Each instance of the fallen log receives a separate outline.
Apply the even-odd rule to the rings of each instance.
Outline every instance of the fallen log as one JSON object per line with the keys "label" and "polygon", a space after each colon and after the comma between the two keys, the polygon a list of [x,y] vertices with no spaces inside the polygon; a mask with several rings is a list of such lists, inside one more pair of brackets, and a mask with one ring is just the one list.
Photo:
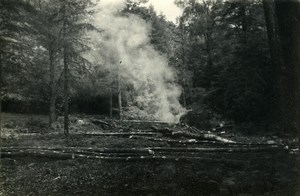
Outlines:
{"label": "fallen log", "polygon": [[204,140],[199,141],[194,139],[186,140],[180,140],[170,139],[158,138],[142,136],[135,135],[129,138],[138,139],[143,139],[155,141],[162,142],[171,143],[188,144],[208,144],[212,143],[212,141],[208,141]]}
{"label": "fallen log", "polygon": [[226,143],[236,143],[233,141],[228,139],[212,134],[199,134],[189,133],[178,131],[176,132],[172,132],[172,136],[181,137],[185,137],[197,139],[212,140],[221,142]]}
{"label": "fallen log", "polygon": [[15,153],[24,156],[32,154],[34,155],[37,154],[49,154],[50,156],[55,155],[64,156],[61,154],[66,154],[66,155],[70,154],[75,155],[97,156],[114,157],[124,157],[147,156],[152,154],[149,152],[139,152],[119,153],[101,153],[89,151],[75,150],[77,151],[61,150],[52,150],[32,149],[23,149],[21,150],[17,149],[12,149],[12,150],[5,151],[7,150],[1,151],[1,153],[13,154]]}
{"label": "fallen log", "polygon": [[230,147],[222,147],[224,148],[216,147],[189,148],[169,147],[158,147],[136,148],[93,148],[95,149],[77,148],[33,148],[35,147],[29,148],[18,148],[8,147],[1,148],[1,152],[36,152],[45,153],[49,152],[58,153],[79,153],[83,154],[87,153],[100,155],[101,154],[110,154],[117,153],[115,154],[128,153],[133,153],[138,154],[136,153],[154,154],[157,152],[202,152],[218,152],[216,153],[223,152],[235,153],[270,152],[275,151],[286,150],[277,146],[271,146],[267,147],[234,147],[236,148]]}
{"label": "fallen log", "polygon": [[194,139],[184,140],[168,139],[164,138],[159,138],[143,136],[133,136],[129,138],[136,139],[142,139],[160,142],[172,143],[185,144],[201,144],[201,146],[205,146],[224,147],[272,147],[277,146],[283,148],[283,146],[281,145],[276,144],[260,143],[241,143],[237,142],[233,143],[226,143],[217,141],[209,140],[198,140]]}
{"label": "fallen log", "polygon": [[172,135],[172,131],[173,132],[170,128],[167,127],[161,128],[154,126],[149,127],[153,130],[151,131],[162,133],[160,134],[167,135]]}
{"label": "fallen log", "polygon": [[44,133],[40,132],[42,133],[10,133],[2,134],[0,138],[12,138],[27,137],[43,136],[54,136],[62,134],[58,132]]}
{"label": "fallen log", "polygon": [[216,127],[215,126],[215,130],[221,130],[226,129],[230,129],[234,128],[234,125],[232,124],[227,124],[227,125]]}
{"label": "fallen log", "polygon": [[159,132],[166,136],[185,137],[196,139],[208,140],[212,140],[227,143],[236,143],[233,141],[219,136],[212,134],[208,134],[210,133],[205,134],[199,130],[193,127],[194,128],[189,128],[191,129],[195,132],[198,132],[196,133],[191,133],[180,131],[174,131],[169,128],[157,128],[156,126],[152,126],[151,129],[156,132]]}
{"label": "fallen log", "polygon": [[43,158],[60,159],[70,159],[73,157],[71,156],[66,154],[56,153],[44,153],[26,152],[1,152],[0,157],[4,159],[5,158],[23,157],[29,157]]}
{"label": "fallen log", "polygon": [[[128,137],[132,135],[151,136],[156,136],[160,135],[160,133],[152,132],[125,132],[117,133],[113,132],[109,133],[101,132],[87,132],[85,133],[71,133],[70,136],[73,137],[87,137],[91,136],[96,137],[107,136],[126,137]],[[12,138],[27,137],[46,136],[53,136],[60,135],[62,134],[58,132],[55,132],[51,133],[44,133],[46,134],[40,133],[27,133],[9,134],[3,135],[0,137],[5,138]]]}
{"label": "fallen log", "polygon": [[154,121],[148,120],[129,120],[125,119],[123,120],[122,121],[122,122],[135,123],[141,123],[152,124],[156,124],[169,125],[169,123],[163,121],[159,121],[153,120]]}
{"label": "fallen log", "polygon": [[126,132],[118,133],[112,132],[112,133],[96,132],[87,132],[87,133],[71,134],[71,136],[125,136],[127,137],[133,135],[150,136],[155,136],[159,135],[159,133],[149,132]]}
{"label": "fallen log", "polygon": [[204,133],[204,131],[202,131],[196,128],[197,127],[190,126],[186,124],[182,124],[182,126],[186,128],[192,132],[197,134],[202,133]]}
{"label": "fallen log", "polygon": [[284,149],[277,146],[271,146],[269,147],[249,147],[251,148],[243,147],[234,148],[232,147],[226,147],[222,148],[218,147],[214,147],[196,148],[181,148],[163,147],[158,147],[148,148],[156,152],[160,151],[169,152],[216,152],[218,153],[223,152],[236,153],[240,153],[267,152],[277,152],[283,150],[285,150]]}
{"label": "fallen log", "polygon": [[113,124],[111,124],[105,121],[98,119],[92,119],[91,122],[96,125],[99,126],[100,126],[104,129],[111,129],[115,127],[115,125]]}
{"label": "fallen log", "polygon": [[49,153],[27,152],[4,152],[2,153],[1,154],[1,158],[25,157],[29,156],[37,158],[63,159],[96,159],[110,161],[126,161],[124,162],[133,161],[173,161],[177,162],[182,161],[198,161],[212,163],[227,163],[237,165],[245,164],[245,162],[240,160],[237,160],[208,158],[196,156],[143,156],[139,156],[117,157],[102,156],[92,155],[86,155],[82,154],[66,153],[61,154],[59,153],[53,153],[47,152]]}
{"label": "fallen log", "polygon": [[76,152],[85,152],[104,153],[132,153],[130,152],[139,153],[151,153],[151,149],[149,148],[103,148],[83,147],[40,147],[1,147],[0,150],[4,152],[7,151],[18,150],[16,151],[25,150],[42,150],[57,151]]}

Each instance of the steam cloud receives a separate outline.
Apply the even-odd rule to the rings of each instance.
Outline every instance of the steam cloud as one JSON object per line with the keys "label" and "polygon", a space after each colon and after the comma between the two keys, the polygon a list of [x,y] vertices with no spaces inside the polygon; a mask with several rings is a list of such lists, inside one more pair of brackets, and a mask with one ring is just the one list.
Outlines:
{"label": "steam cloud", "polygon": [[149,35],[152,27],[139,17],[133,15],[127,16],[121,16],[117,13],[125,6],[124,0],[102,0],[97,4],[100,10],[94,17],[96,25],[105,30],[97,38],[100,47],[99,54],[106,65],[111,67],[111,70],[119,71],[120,77],[123,85],[130,86],[134,96],[134,100],[133,104],[149,116],[156,120],[172,123],[177,123],[182,115],[187,111],[179,104],[179,98],[181,94],[181,89],[175,82],[176,75],[174,70],[168,66],[167,59],[156,51],[150,43]]}

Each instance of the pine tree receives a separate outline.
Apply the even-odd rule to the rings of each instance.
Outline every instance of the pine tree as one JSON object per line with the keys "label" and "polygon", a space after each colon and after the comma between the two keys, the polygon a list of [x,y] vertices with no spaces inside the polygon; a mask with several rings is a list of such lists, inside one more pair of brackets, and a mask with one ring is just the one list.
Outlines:
{"label": "pine tree", "polygon": [[59,0],[60,6],[60,14],[62,25],[62,48],[63,52],[64,82],[64,131],[67,138],[69,134],[69,120],[68,116],[69,112],[69,87],[70,71],[70,67],[76,67],[80,69],[85,67],[89,62],[81,56],[81,52],[88,49],[87,40],[85,34],[87,30],[95,30],[94,26],[88,22],[87,17],[93,13],[88,9],[93,5],[92,1],[81,0],[75,2],[71,0]]}
{"label": "pine tree", "polygon": [[[0,134],[1,132],[1,120],[2,102],[5,95],[9,88],[13,88],[17,82],[18,78],[22,78],[17,76],[21,76],[23,72],[22,71],[26,69],[26,65],[32,63],[31,55],[32,49],[32,45],[24,40],[31,39],[32,33],[36,31],[32,26],[32,21],[33,15],[35,11],[31,5],[25,1],[21,0],[1,0],[0,3],[0,70]],[[13,74],[16,77],[12,77]],[[6,85],[10,83],[10,86]]]}

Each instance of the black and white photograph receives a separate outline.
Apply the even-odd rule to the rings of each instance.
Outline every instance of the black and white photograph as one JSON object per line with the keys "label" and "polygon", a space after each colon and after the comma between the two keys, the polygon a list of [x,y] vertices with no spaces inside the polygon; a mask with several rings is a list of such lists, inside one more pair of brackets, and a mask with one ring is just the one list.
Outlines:
{"label": "black and white photograph", "polygon": [[0,196],[300,196],[300,0],[0,0]]}

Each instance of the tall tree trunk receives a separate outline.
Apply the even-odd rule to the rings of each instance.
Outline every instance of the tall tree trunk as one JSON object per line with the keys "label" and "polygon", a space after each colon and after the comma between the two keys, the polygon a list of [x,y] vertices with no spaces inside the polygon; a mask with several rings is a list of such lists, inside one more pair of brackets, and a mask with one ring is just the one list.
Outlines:
{"label": "tall tree trunk", "polygon": [[118,99],[119,113],[119,117],[121,121],[123,119],[123,115],[122,102],[121,88],[120,73],[120,67],[122,62],[120,62],[120,65],[118,67],[118,79],[117,77],[118,82],[117,80],[118,86]]}
{"label": "tall tree trunk", "polygon": [[[3,80],[2,76],[3,66],[2,61],[3,63],[2,59],[2,55],[0,52],[0,148],[2,145],[2,138],[1,140],[2,134],[2,106],[3,90]],[[1,150],[0,152],[1,154]]]}
{"label": "tall tree trunk", "polygon": [[[183,107],[186,108],[187,105],[186,100],[186,93],[185,86],[183,83],[182,90],[182,97],[183,101],[182,99],[183,103]],[[183,80],[184,80],[183,76],[182,79]]]}
{"label": "tall tree trunk", "polygon": [[273,122],[278,122],[282,128],[286,127],[286,122],[288,122],[287,116],[287,106],[285,106],[284,95],[284,89],[282,77],[282,68],[283,64],[281,56],[282,54],[280,50],[280,44],[277,20],[275,12],[275,5],[274,0],[263,0],[263,6],[267,30],[269,47],[271,60],[272,70],[272,75],[273,97],[274,103],[272,104],[274,109],[271,113],[273,114],[272,119]]}
{"label": "tall tree trunk", "polygon": [[212,69],[213,65],[212,54],[211,50],[212,51],[211,43],[212,41],[211,33],[210,33],[206,32],[208,33],[204,33],[205,47],[207,48],[205,48],[207,55],[207,59],[206,59],[207,61],[206,72],[208,76],[208,85],[209,89],[211,87],[212,79]]}
{"label": "tall tree trunk", "polygon": [[300,89],[299,84],[299,73],[300,75],[299,64],[300,60],[299,53],[299,24],[300,2],[296,1],[287,1],[275,0],[275,8],[278,22],[281,45],[283,57],[284,64],[283,65],[283,73],[284,95],[284,100],[286,104],[286,110],[287,112],[283,115],[287,115],[288,124],[286,128],[288,131],[296,133],[300,128],[299,118],[300,116],[300,107],[299,103],[300,99],[299,91]]}
{"label": "tall tree trunk", "polygon": [[66,8],[64,4],[63,7],[63,42],[64,40],[63,47],[63,55],[64,73],[64,133],[68,141],[69,133],[69,115],[68,117],[69,110],[68,106],[69,98],[69,94],[68,79],[69,75],[68,60],[68,44],[66,38],[67,38],[66,29]]}
{"label": "tall tree trunk", "polygon": [[295,67],[296,80],[295,100],[296,106],[295,104],[296,113],[295,111],[296,126],[298,137],[298,142],[300,145],[300,3],[298,0],[298,5],[297,5],[295,21],[293,29],[294,45],[294,50],[292,54],[292,60]]}
{"label": "tall tree trunk", "polygon": [[110,88],[109,103],[109,114],[111,119],[112,119],[113,113],[113,98],[112,87],[112,83]]}
{"label": "tall tree trunk", "polygon": [[63,49],[64,50],[63,53],[64,72],[64,133],[67,138],[69,135],[69,120],[68,116],[69,110],[68,105],[69,97],[68,76],[68,70],[69,72],[68,63],[68,59],[67,54],[68,56],[67,46],[65,45]]}
{"label": "tall tree trunk", "polygon": [[182,86],[182,93],[183,103],[183,107],[186,108],[186,89],[185,91],[186,86],[185,75],[186,64],[185,59],[186,52],[185,51],[185,43],[186,41],[184,35],[183,28],[182,26],[181,32],[182,30],[181,35],[181,42],[182,56],[181,54],[182,62],[182,72],[181,76]]}
{"label": "tall tree trunk", "polygon": [[51,92],[50,93],[49,110],[49,125],[51,128],[52,123],[56,121],[56,112],[55,114],[56,106],[56,92],[55,75],[55,71],[54,56],[52,47],[49,48],[49,52],[50,70],[50,88]]}
{"label": "tall tree trunk", "polygon": [[248,26],[249,24],[246,17],[247,6],[247,2],[245,1],[240,1],[241,5],[240,3],[240,13],[242,18],[241,25],[243,33],[246,33],[248,30]]}
{"label": "tall tree trunk", "polygon": [[280,47],[279,45],[278,28],[276,22],[277,22],[275,12],[275,7],[274,0],[263,0],[263,2],[264,14],[266,23],[270,52],[272,63],[274,65],[281,66],[277,64],[281,63],[280,62],[280,56],[277,56],[281,53],[279,51]]}

